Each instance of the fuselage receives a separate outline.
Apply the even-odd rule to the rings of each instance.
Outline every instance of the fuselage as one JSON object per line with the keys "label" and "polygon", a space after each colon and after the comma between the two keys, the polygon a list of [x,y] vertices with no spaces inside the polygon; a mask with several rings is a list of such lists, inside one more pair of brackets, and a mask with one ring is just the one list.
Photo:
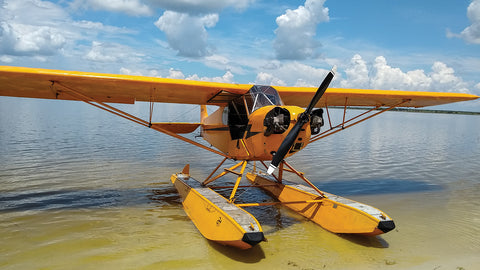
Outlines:
{"label": "fuselage", "polygon": [[[202,137],[208,142],[231,158],[241,160],[271,160],[273,155],[296,122],[300,114],[304,112],[304,109],[296,106],[287,106],[283,105],[279,96],[275,89],[269,87],[265,87],[254,89],[255,85],[248,93],[232,101],[226,106],[221,107],[209,116],[205,116],[202,120]],[[312,120],[303,126],[293,145],[286,156],[290,156],[299,151],[307,146],[313,130],[319,130],[319,127],[311,129]],[[316,122],[318,126],[318,118]]]}

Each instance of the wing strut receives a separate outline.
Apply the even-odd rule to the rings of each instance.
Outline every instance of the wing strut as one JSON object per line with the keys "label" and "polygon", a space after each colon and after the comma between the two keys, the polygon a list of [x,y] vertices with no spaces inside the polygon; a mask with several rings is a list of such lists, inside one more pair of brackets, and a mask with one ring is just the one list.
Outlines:
{"label": "wing strut", "polygon": [[[329,136],[339,132],[347,128],[351,127],[371,118],[385,112],[389,111],[406,103],[410,101],[410,99],[406,99],[394,105],[389,106],[385,108],[385,105],[381,106],[377,106],[369,110],[347,120],[345,120],[346,113],[347,109],[347,100],[346,98],[344,110],[343,121],[341,124],[332,127],[329,111],[327,104],[325,106],[330,126],[330,129],[323,132],[315,136],[310,139],[309,143],[311,143]],[[376,110],[380,110],[374,114],[368,115],[368,114]]]}
{"label": "wing strut", "polygon": [[214,149],[208,147],[192,140],[160,127],[156,125],[152,125],[151,121],[153,106],[153,102],[150,103],[150,122],[144,120],[107,104],[99,101],[97,101],[93,98],[87,96],[78,91],[63,84],[57,81],[52,81],[52,88],[56,84],[67,90],[57,89],[57,91],[68,95],[74,98],[113,114],[121,117],[141,125],[147,127],[176,138],[194,145],[217,154],[225,157],[229,157],[228,156]]}

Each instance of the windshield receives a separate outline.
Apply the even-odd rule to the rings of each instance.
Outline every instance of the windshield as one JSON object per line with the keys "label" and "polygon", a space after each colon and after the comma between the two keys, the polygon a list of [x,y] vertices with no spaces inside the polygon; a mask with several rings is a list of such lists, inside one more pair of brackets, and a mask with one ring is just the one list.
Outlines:
{"label": "windshield", "polygon": [[280,106],[284,104],[283,103],[277,91],[273,88],[269,86],[254,85],[249,91],[247,95],[250,94],[251,99],[250,102],[247,101],[250,113],[254,111],[259,108],[270,105],[276,105]]}
{"label": "windshield", "polygon": [[241,96],[230,101],[227,107],[225,108],[224,113],[230,131],[231,137],[234,140],[243,138],[244,133],[246,132],[249,120],[249,114],[262,107],[271,105],[278,106],[282,106],[283,104],[277,91],[273,88],[269,86],[262,86],[254,85],[248,92]]}

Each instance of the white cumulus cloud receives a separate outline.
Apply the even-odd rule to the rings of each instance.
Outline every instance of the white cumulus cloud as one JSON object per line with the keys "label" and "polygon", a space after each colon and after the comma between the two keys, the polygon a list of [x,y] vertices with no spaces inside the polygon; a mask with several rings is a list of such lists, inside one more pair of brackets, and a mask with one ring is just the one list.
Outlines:
{"label": "white cumulus cloud", "polygon": [[218,13],[222,10],[228,7],[232,7],[238,10],[244,10],[252,3],[256,0],[174,0],[176,1],[168,0],[147,0],[152,6],[156,6],[164,9],[178,12],[183,13],[187,13],[192,15],[197,14],[201,14]]}
{"label": "white cumulus cloud", "polygon": [[139,76],[143,76],[143,73],[139,71],[133,70],[123,67],[121,67],[119,71],[120,71],[121,74],[130,75]]}
{"label": "white cumulus cloud", "polygon": [[164,0],[145,0],[153,7],[161,8],[166,10],[163,15],[154,23],[160,30],[165,33],[169,47],[177,51],[180,56],[193,57],[202,57],[212,55],[208,41],[208,37],[207,28],[212,28],[218,23],[220,12],[226,8],[232,7],[240,11],[244,10],[252,3],[256,0],[178,0],[174,1]]}
{"label": "white cumulus cloud", "polygon": [[[107,26],[101,23],[83,20],[81,21],[76,21],[71,18],[66,9],[54,3],[48,1],[34,0],[0,0],[0,55],[14,56],[2,59],[11,59],[28,56],[30,60],[46,61],[47,57],[58,55],[64,56],[83,55],[83,52],[77,52],[85,46],[78,46],[77,42],[81,40],[85,40],[92,41],[99,33],[116,34],[114,33],[131,34],[131,30],[111,26]],[[89,57],[93,59],[93,51]]]}
{"label": "white cumulus cloud", "polygon": [[282,80],[279,78],[278,78],[271,74],[264,72],[259,72],[255,80],[255,84],[260,85],[269,85],[282,86],[286,86],[286,83]]}
{"label": "white cumulus cloud", "polygon": [[0,55],[0,61],[6,63],[12,63],[14,61],[12,57],[6,55],[2,55],[1,57]]}
{"label": "white cumulus cloud", "polygon": [[200,77],[196,74],[189,76],[186,78],[187,80],[204,81],[214,82],[225,83],[234,83],[234,75],[229,71],[227,71],[223,76],[211,77]]}
{"label": "white cumulus cloud", "polygon": [[326,75],[328,70],[323,69],[300,63],[296,61],[288,62],[273,61],[264,65],[263,69],[258,72],[254,83],[257,84],[271,85],[286,86],[295,86],[318,87]]}
{"label": "white cumulus cloud", "polygon": [[456,75],[454,69],[439,61],[433,63],[430,73],[420,69],[405,72],[399,68],[390,66],[385,57],[381,56],[376,57],[372,65],[369,66],[362,58],[359,54],[353,56],[349,66],[345,69],[346,79],[340,80],[340,86],[347,88],[366,88],[390,90],[428,91],[463,92],[469,92],[468,88],[469,84]]}
{"label": "white cumulus cloud", "polygon": [[67,35],[56,26],[56,23],[64,21],[68,18],[65,12],[58,6],[52,3],[46,1],[32,0],[21,0],[11,1],[3,1],[0,7],[0,54],[21,56],[42,55],[53,55],[64,47],[67,41]]}
{"label": "white cumulus cloud", "polygon": [[[85,59],[96,62],[123,62],[125,63],[140,62],[143,55],[139,53],[134,52],[132,48],[119,44],[113,43],[104,43],[96,41],[93,41],[90,49],[84,57]],[[124,74],[128,74],[126,71]]]}
{"label": "white cumulus cloud", "polygon": [[447,31],[447,37],[458,37],[464,39],[466,42],[474,44],[480,44],[480,0],[473,0],[470,4],[467,9],[467,16],[472,24],[465,28],[460,34],[456,34],[449,31]]}
{"label": "white cumulus cloud", "polygon": [[215,82],[226,83],[235,83],[233,73],[229,71],[226,71],[224,75],[215,77],[210,77],[202,76],[202,77],[197,74],[195,74],[187,76],[180,70],[170,68],[168,72],[167,78],[176,79],[181,79],[199,81]]}
{"label": "white cumulus cloud", "polygon": [[78,8],[98,10],[103,10],[113,12],[119,12],[124,13],[128,15],[135,16],[145,16],[152,15],[153,11],[150,7],[143,3],[139,0],[76,0],[70,5],[74,8]]}
{"label": "white cumulus cloud", "polygon": [[316,49],[321,45],[315,38],[317,25],[321,22],[329,21],[328,8],[324,7],[325,0],[306,0],[304,6],[300,6],[294,10],[289,9],[282,15],[276,18],[276,22],[279,27],[275,30],[276,38],[273,45],[278,59],[305,59],[316,55]]}
{"label": "white cumulus cloud", "polygon": [[164,14],[154,23],[158,28],[165,33],[169,46],[178,52],[180,56],[195,57],[201,57],[209,54],[207,41],[208,35],[206,28],[210,28],[216,25],[219,18],[218,14],[196,15],[192,15],[185,13],[180,13],[172,11],[165,11]]}
{"label": "white cumulus cloud", "polygon": [[57,29],[46,26],[34,26],[14,23],[0,22],[0,51],[6,54],[15,55],[53,55],[66,44],[66,38]]}
{"label": "white cumulus cloud", "polygon": [[177,79],[185,79],[185,76],[182,71],[171,68],[170,67],[169,72],[168,78]]}
{"label": "white cumulus cloud", "polygon": [[353,86],[359,88],[370,88],[369,73],[367,64],[360,55],[357,54],[352,57],[349,68],[348,66],[345,71],[348,81],[341,81],[343,87],[348,87]]}

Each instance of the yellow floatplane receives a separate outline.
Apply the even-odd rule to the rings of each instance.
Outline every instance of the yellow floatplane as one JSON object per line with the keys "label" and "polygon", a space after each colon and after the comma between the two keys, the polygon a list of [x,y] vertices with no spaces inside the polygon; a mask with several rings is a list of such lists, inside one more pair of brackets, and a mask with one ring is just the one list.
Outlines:
{"label": "yellow floatplane", "polygon": [[[296,212],[331,232],[345,234],[377,235],[388,232],[395,228],[394,221],[384,212],[371,206],[319,190],[304,174],[291,166],[285,159],[303,149],[310,143],[326,137],[397,107],[422,107],[478,99],[475,95],[456,93],[422,92],[328,88],[334,76],[334,71],[329,72],[319,88],[299,87],[278,87],[238,84],[217,83],[135,76],[0,66],[0,95],[6,96],[83,101],[96,107],[217,154],[224,158],[205,180],[199,181],[190,176],[188,164],[181,172],[172,175],[171,180],[181,197],[185,212],[206,239],[247,250],[265,239],[261,226],[255,217],[244,209],[250,207],[279,204]],[[152,122],[154,103],[200,104],[200,123]],[[254,202],[236,203],[238,188],[260,188],[276,200],[271,202]],[[138,101],[150,103],[149,119],[143,119],[114,107],[110,103],[134,103]],[[343,118],[340,124],[333,124],[328,107],[341,106],[343,110]],[[201,135],[212,147],[197,142],[181,134],[191,133],[200,128]],[[235,180],[231,186],[213,185],[227,174],[234,175]],[[346,110],[351,107],[366,107],[365,111],[346,120]],[[304,184],[295,183],[284,180],[284,173],[296,175]],[[237,161],[235,165],[217,172],[227,160]],[[215,112],[208,115],[206,105],[219,106]],[[214,191],[221,188],[230,190],[226,196]],[[247,173],[246,167],[250,163],[254,168]],[[326,131],[320,132],[321,126],[327,126]],[[243,178],[248,185],[240,185]],[[271,161],[268,165],[264,161]]]}

